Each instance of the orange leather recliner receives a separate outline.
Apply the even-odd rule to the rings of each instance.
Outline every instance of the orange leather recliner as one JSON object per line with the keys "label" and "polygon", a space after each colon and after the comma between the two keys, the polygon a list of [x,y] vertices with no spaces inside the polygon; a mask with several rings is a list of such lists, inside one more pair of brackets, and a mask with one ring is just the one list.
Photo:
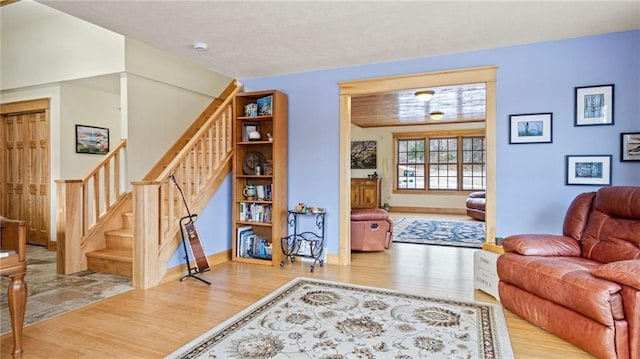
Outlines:
{"label": "orange leather recliner", "polygon": [[599,358],[635,359],[640,357],[640,187],[603,187],[596,192],[582,193],[575,198],[568,209],[563,226],[563,235],[529,234],[508,236],[503,242],[505,253],[498,258],[497,267],[500,300],[505,308],[544,329],[568,341]]}
{"label": "orange leather recliner", "polygon": [[374,208],[369,209],[353,209],[351,212],[351,249],[357,251],[381,251],[390,248],[392,242],[393,232],[393,223],[388,214],[384,209]]}

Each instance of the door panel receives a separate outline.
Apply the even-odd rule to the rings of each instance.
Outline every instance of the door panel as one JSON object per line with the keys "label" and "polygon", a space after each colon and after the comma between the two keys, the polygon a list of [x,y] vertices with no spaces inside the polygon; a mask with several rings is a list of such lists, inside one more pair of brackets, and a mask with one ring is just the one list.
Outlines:
{"label": "door panel", "polygon": [[5,191],[5,195],[1,198],[0,209],[6,218],[25,220],[27,224],[27,243],[47,246],[49,242],[49,201],[49,129],[48,110],[36,110],[38,111],[2,115],[1,132],[2,136],[2,174],[0,178],[1,184]]}

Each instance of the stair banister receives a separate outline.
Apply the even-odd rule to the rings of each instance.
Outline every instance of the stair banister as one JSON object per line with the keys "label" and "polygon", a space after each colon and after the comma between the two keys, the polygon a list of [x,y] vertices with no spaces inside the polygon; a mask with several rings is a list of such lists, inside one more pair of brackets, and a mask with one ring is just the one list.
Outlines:
{"label": "stair banister", "polygon": [[56,180],[58,199],[58,216],[56,232],[58,257],[57,272],[61,274],[69,274],[87,269],[84,247],[88,238],[98,231],[108,211],[122,201],[125,195],[121,181],[121,168],[126,168],[123,164],[127,140],[123,138],[84,178],[77,180]]}
{"label": "stair banister", "polygon": [[204,209],[207,200],[213,195],[213,191],[230,171],[232,152],[232,103],[235,95],[242,87],[234,81],[225,92],[226,97],[160,173],[149,180],[133,182],[134,233],[133,260],[133,287],[145,289],[157,285],[166,271],[167,262],[180,243],[179,232],[179,220],[186,212],[177,192],[169,179],[169,174],[174,174],[177,182],[182,186],[191,210],[196,213]]}

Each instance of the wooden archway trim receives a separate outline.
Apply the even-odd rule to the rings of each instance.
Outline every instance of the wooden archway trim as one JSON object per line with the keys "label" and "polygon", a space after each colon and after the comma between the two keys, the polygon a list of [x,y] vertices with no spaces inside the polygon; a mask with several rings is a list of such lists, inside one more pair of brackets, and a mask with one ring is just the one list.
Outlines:
{"label": "wooden archway trim", "polygon": [[495,246],[495,224],[496,206],[495,202],[496,182],[496,110],[495,87],[497,66],[479,67],[413,74],[348,81],[338,83],[340,87],[340,179],[339,216],[339,254],[328,254],[327,262],[331,264],[348,265],[351,261],[350,232],[350,164],[349,155],[350,151],[351,97],[410,89],[452,85],[456,85],[482,82],[486,84],[486,120],[485,125],[487,178],[486,183],[486,240],[489,246]]}

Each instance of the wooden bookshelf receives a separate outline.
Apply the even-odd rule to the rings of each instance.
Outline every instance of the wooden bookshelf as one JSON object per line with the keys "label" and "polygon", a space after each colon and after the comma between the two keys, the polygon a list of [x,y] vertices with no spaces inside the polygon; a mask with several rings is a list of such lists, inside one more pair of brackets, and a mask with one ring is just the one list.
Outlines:
{"label": "wooden bookshelf", "polygon": [[[281,238],[287,236],[287,144],[288,100],[287,95],[275,90],[239,93],[234,99],[234,114],[233,139],[235,154],[233,166],[233,178],[232,261],[266,265],[278,265],[283,258],[281,246]],[[258,106],[258,102],[264,105],[270,97],[270,106]],[[247,231],[247,227],[251,227],[251,232]],[[240,236],[238,230],[243,230]]]}

